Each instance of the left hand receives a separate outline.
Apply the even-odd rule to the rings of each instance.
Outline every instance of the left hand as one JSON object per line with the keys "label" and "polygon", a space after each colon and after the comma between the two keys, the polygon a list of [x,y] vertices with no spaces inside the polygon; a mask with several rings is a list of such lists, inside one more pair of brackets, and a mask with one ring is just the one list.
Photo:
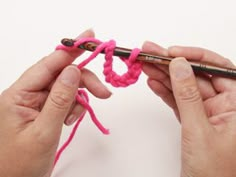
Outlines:
{"label": "left hand", "polygon": [[[75,97],[78,87],[86,87],[94,96],[101,98],[108,98],[111,94],[92,72],[85,69],[79,70],[71,64],[83,51],[79,49],[77,53],[68,53],[64,51],[56,51],[41,60],[30,68],[9,88],[0,95],[0,177],[49,177],[52,171],[54,160],[62,129],[63,123],[70,125],[75,122],[83,110],[81,106],[75,102]],[[91,31],[85,31],[80,37],[93,37],[94,33]]]}

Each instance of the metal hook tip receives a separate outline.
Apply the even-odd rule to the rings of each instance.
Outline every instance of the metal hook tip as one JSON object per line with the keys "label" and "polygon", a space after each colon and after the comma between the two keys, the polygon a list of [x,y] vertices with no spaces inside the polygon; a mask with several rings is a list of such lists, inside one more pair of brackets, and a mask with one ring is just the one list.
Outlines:
{"label": "metal hook tip", "polygon": [[70,47],[74,46],[75,40],[66,38],[65,38],[61,40],[61,43],[65,46]]}

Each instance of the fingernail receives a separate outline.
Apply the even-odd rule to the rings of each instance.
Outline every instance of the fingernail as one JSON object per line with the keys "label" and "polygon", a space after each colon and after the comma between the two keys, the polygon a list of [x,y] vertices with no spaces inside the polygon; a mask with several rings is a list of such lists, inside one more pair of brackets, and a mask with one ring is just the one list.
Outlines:
{"label": "fingernail", "polygon": [[88,29],[83,32],[77,37],[75,38],[78,39],[82,37],[91,37],[91,34],[93,37],[94,33],[94,31],[91,27],[90,29]]}
{"label": "fingernail", "polygon": [[60,76],[59,76],[62,83],[66,85],[71,87],[72,86],[78,85],[79,79],[78,75],[79,75],[76,67],[72,66],[68,66],[70,67],[65,68],[62,72]]}
{"label": "fingernail", "polygon": [[66,125],[72,125],[75,121],[77,117],[76,116],[72,114],[73,115],[70,115],[66,121]]}
{"label": "fingernail", "polygon": [[192,73],[192,69],[190,65],[186,60],[187,59],[181,58],[178,58],[174,59],[171,63],[171,70],[175,79],[180,81],[181,80],[188,79],[186,78],[190,77],[193,72]]}
{"label": "fingernail", "polygon": [[92,27],[88,29],[85,31],[89,31],[94,32],[94,29]]}

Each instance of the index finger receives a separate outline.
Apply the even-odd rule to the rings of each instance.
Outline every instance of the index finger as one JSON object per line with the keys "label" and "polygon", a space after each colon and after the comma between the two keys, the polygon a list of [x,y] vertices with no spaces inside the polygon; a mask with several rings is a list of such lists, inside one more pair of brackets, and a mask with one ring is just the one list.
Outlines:
{"label": "index finger", "polygon": [[[78,49],[77,51],[69,52],[68,52],[61,50],[57,50],[50,54],[50,55],[45,57],[34,65],[24,72],[22,76],[15,82],[14,86],[29,91],[37,91],[43,89],[49,85],[64,68],[72,63],[77,57],[83,53],[83,50]],[[78,39],[84,37],[94,37],[94,33],[92,30],[88,30],[84,32],[76,39]]]}
{"label": "index finger", "polygon": [[200,61],[207,62],[218,65],[226,67],[234,67],[233,63],[229,60],[218,54],[212,51],[205,49],[197,47],[189,47],[177,46],[173,46],[168,49],[168,54],[173,57],[183,57],[190,60],[195,60]]}
{"label": "index finger", "polygon": [[[172,46],[174,47],[170,47],[168,50],[169,55],[173,57],[185,57],[186,59],[198,61],[203,62],[211,63],[211,64],[220,66],[224,67],[235,68],[234,64],[228,59],[227,59],[220,55],[216,53],[206,49],[195,47],[188,47],[176,46]],[[219,92],[222,92],[228,90],[235,90],[236,88],[236,80],[222,77],[215,76],[211,79],[215,89]]]}

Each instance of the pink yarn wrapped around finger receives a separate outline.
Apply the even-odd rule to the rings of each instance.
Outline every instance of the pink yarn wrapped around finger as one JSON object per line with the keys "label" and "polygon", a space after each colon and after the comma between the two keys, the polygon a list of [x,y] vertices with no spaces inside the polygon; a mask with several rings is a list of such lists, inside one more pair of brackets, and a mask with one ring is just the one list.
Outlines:
{"label": "pink yarn wrapped around finger", "polygon": [[[127,67],[127,72],[121,75],[117,74],[113,69],[113,55],[116,44],[114,40],[111,40],[107,42],[101,42],[100,40],[93,38],[83,38],[76,41],[73,46],[67,46],[61,45],[57,46],[56,50],[63,50],[69,52],[73,52],[78,50],[78,46],[87,42],[94,42],[98,45],[88,58],[84,60],[77,65],[78,69],[82,69],[84,67],[93,60],[103,51],[105,52],[105,60],[103,72],[105,76],[105,81],[109,83],[115,87],[126,87],[130,85],[135,83],[138,79],[141,73],[141,63],[138,61],[136,59],[140,52],[140,49],[136,48],[132,50],[131,55],[127,58],[117,57],[123,62],[124,62]],[[92,108],[89,104],[89,100],[88,95],[84,90],[78,90],[78,93],[76,97],[77,102],[81,104],[89,113],[92,120],[99,130],[104,134],[109,134],[109,130],[104,127],[98,120]],[[78,120],[74,126],[70,135],[67,140],[63,145],[58,151],[55,158],[54,165],[55,166],[60,157],[62,153],[68,146],[72,140],[80,124],[83,119],[86,112],[84,112]]]}

